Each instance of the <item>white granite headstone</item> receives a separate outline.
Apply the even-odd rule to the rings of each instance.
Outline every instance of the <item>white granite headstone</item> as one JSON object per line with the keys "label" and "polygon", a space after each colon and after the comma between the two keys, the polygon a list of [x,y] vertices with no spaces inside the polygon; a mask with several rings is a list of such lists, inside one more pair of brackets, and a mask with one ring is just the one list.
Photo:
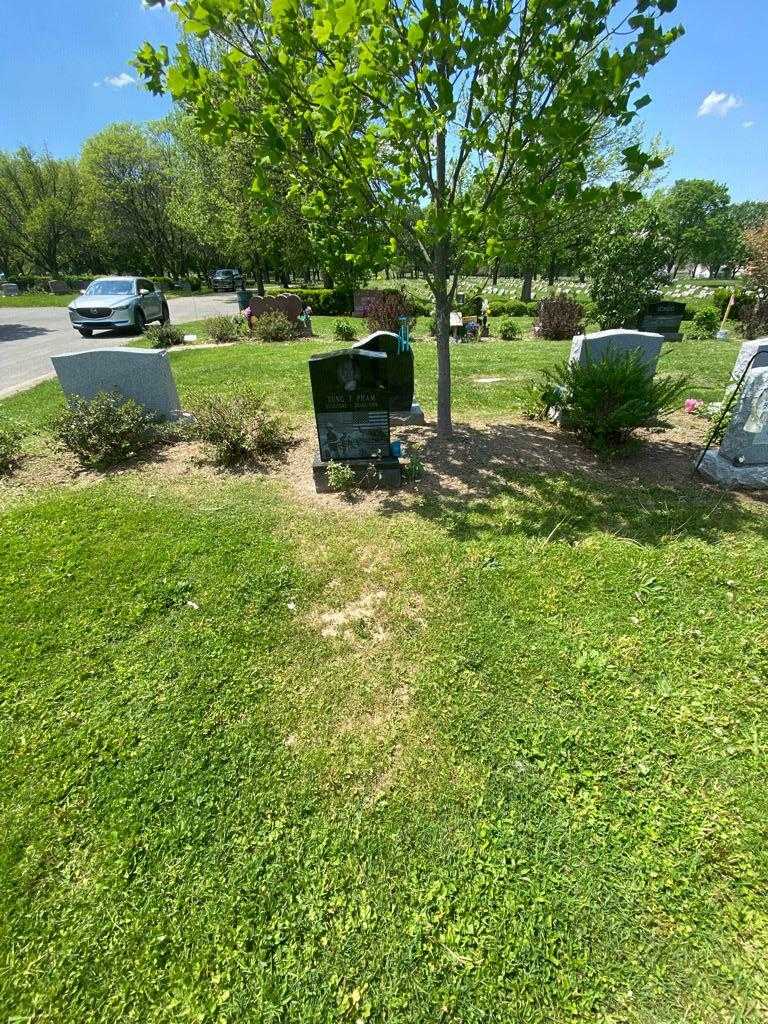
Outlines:
{"label": "white granite headstone", "polygon": [[181,414],[179,398],[166,351],[123,348],[107,348],[53,356],[52,361],[61,386],[67,397],[76,396],[85,399],[91,399],[101,392],[111,393],[117,391],[120,395],[134,400],[148,411],[165,420],[178,418]]}
{"label": "white granite headstone", "polygon": [[738,382],[749,364],[752,357],[756,356],[749,371],[768,367],[768,337],[755,340],[744,342],[739,351],[731,376],[731,381]]}
{"label": "white granite headstone", "polygon": [[609,353],[621,354],[638,349],[643,360],[654,375],[664,339],[661,334],[619,329],[574,336],[568,361],[584,364],[588,361],[598,362]]}
{"label": "white granite headstone", "polygon": [[735,411],[718,450],[707,450],[699,466],[699,470],[703,475],[727,488],[768,489],[768,366],[750,372],[747,376]]}

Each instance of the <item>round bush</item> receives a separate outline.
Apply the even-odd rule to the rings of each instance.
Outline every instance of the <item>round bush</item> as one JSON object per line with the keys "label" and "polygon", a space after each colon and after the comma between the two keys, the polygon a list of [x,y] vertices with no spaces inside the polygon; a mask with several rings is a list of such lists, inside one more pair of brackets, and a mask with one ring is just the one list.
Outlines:
{"label": "round bush", "polygon": [[233,316],[222,315],[213,317],[205,322],[210,340],[216,344],[234,343],[243,339],[247,333],[248,327],[246,319],[241,316]]}
{"label": "round bush", "polygon": [[213,447],[217,461],[224,465],[231,465],[246,461],[272,456],[283,450],[290,444],[291,435],[284,421],[270,412],[266,406],[263,395],[257,389],[247,386],[240,386],[237,391],[224,395],[203,395],[192,399],[192,412],[196,420],[195,435]]}
{"label": "round bush", "polygon": [[336,320],[334,327],[334,335],[337,341],[345,343],[353,343],[356,339],[356,333],[354,328],[347,320]]}
{"label": "round bush", "polygon": [[182,330],[178,327],[169,323],[164,324],[153,324],[148,327],[145,333],[145,336],[151,347],[157,349],[183,345],[184,339]]}
{"label": "round bush", "polygon": [[75,454],[83,466],[100,468],[118,463],[145,450],[160,438],[160,431],[158,421],[140,405],[116,392],[108,393],[102,392],[90,400],[72,398],[69,408],[54,422],[54,433],[61,446]]}
{"label": "round bush", "polygon": [[294,334],[294,326],[285,314],[277,311],[264,313],[252,320],[251,331],[254,337],[263,342],[282,342],[290,340]]}
{"label": "round bush", "polygon": [[519,339],[522,333],[520,327],[516,321],[512,316],[504,316],[499,319],[497,330],[498,336],[504,340],[510,341]]}
{"label": "round bush", "polygon": [[565,340],[571,338],[580,331],[583,324],[584,312],[582,305],[565,294],[542,299],[539,304],[536,324],[533,331],[537,336],[552,340]]}

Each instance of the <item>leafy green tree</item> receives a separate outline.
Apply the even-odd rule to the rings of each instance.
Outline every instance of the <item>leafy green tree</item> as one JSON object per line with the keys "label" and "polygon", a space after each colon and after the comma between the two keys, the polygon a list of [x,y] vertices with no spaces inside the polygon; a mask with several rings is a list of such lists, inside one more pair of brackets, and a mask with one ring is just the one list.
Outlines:
{"label": "leafy green tree", "polygon": [[[530,206],[547,206],[557,181],[568,180],[567,192],[578,193],[587,174],[580,148],[596,124],[610,117],[626,125],[650,97],[632,98],[646,71],[663,57],[681,29],[664,30],[659,18],[676,8],[676,0],[517,0],[501,5],[479,0],[317,0],[312,4],[295,0],[182,0],[174,5],[184,33],[215,40],[221,57],[216,71],[202,65],[183,41],[171,65],[167,49],[144,45],[136,63],[154,91],[167,89],[195,115],[199,127],[212,138],[247,137],[257,159],[256,188],[268,189],[270,168],[277,164],[293,177],[307,218],[321,217],[338,201],[348,216],[363,217],[376,228],[375,235],[359,235],[345,256],[350,263],[367,259],[380,236],[422,270],[436,302],[438,358],[438,432],[451,434],[449,314],[460,270],[470,256],[497,256],[495,229],[511,182]],[[636,145],[623,154],[629,168],[642,168],[648,159]],[[477,169],[483,170],[482,187],[469,187]]]}
{"label": "leafy green tree", "polygon": [[595,234],[589,254],[592,298],[598,323],[604,329],[623,327],[637,329],[639,318],[650,297],[662,282],[666,248],[656,211],[645,201],[629,211],[623,210],[605,221],[601,230]]}
{"label": "leafy green tree", "polygon": [[748,263],[751,251],[747,240],[745,236],[747,232],[760,227],[768,222],[768,202],[747,201],[732,205],[730,209],[731,216],[738,229],[738,236],[732,256],[723,262],[730,266],[734,275],[739,267],[743,267]]}
{"label": "leafy green tree", "polygon": [[0,152],[0,249],[7,266],[16,264],[19,269],[58,275],[65,269],[82,269],[82,260],[87,247],[80,178],[76,161],[55,159],[46,153],[36,157],[27,147],[12,154]]}
{"label": "leafy green tree", "polygon": [[171,173],[172,157],[168,143],[158,132],[127,123],[111,125],[85,142],[80,156],[84,199],[88,222],[104,266],[112,270],[134,273],[180,275],[194,262],[195,246],[194,235],[179,227],[169,215],[174,184]]}
{"label": "leafy green tree", "polygon": [[718,258],[722,251],[723,241],[727,236],[728,222],[725,214],[730,203],[728,187],[711,180],[701,179],[680,179],[668,190],[658,192],[655,197],[661,227],[665,240],[667,269],[673,276],[684,263],[709,263]]}

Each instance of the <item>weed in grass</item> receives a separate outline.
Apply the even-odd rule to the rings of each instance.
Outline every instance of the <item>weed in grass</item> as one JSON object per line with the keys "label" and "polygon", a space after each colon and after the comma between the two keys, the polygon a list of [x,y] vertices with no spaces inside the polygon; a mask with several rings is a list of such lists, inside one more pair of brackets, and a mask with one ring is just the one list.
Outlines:
{"label": "weed in grass", "polygon": [[326,472],[328,484],[332,491],[350,494],[358,485],[358,481],[353,469],[349,466],[332,460],[326,464]]}

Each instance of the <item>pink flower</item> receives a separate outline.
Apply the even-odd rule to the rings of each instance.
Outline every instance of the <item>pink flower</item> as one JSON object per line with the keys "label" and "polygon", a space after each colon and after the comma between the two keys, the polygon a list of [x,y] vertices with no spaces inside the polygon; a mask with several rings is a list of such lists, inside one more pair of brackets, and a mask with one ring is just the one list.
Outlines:
{"label": "pink flower", "polygon": [[689,414],[695,414],[705,403],[701,400],[693,398],[687,398],[684,403],[684,411]]}

